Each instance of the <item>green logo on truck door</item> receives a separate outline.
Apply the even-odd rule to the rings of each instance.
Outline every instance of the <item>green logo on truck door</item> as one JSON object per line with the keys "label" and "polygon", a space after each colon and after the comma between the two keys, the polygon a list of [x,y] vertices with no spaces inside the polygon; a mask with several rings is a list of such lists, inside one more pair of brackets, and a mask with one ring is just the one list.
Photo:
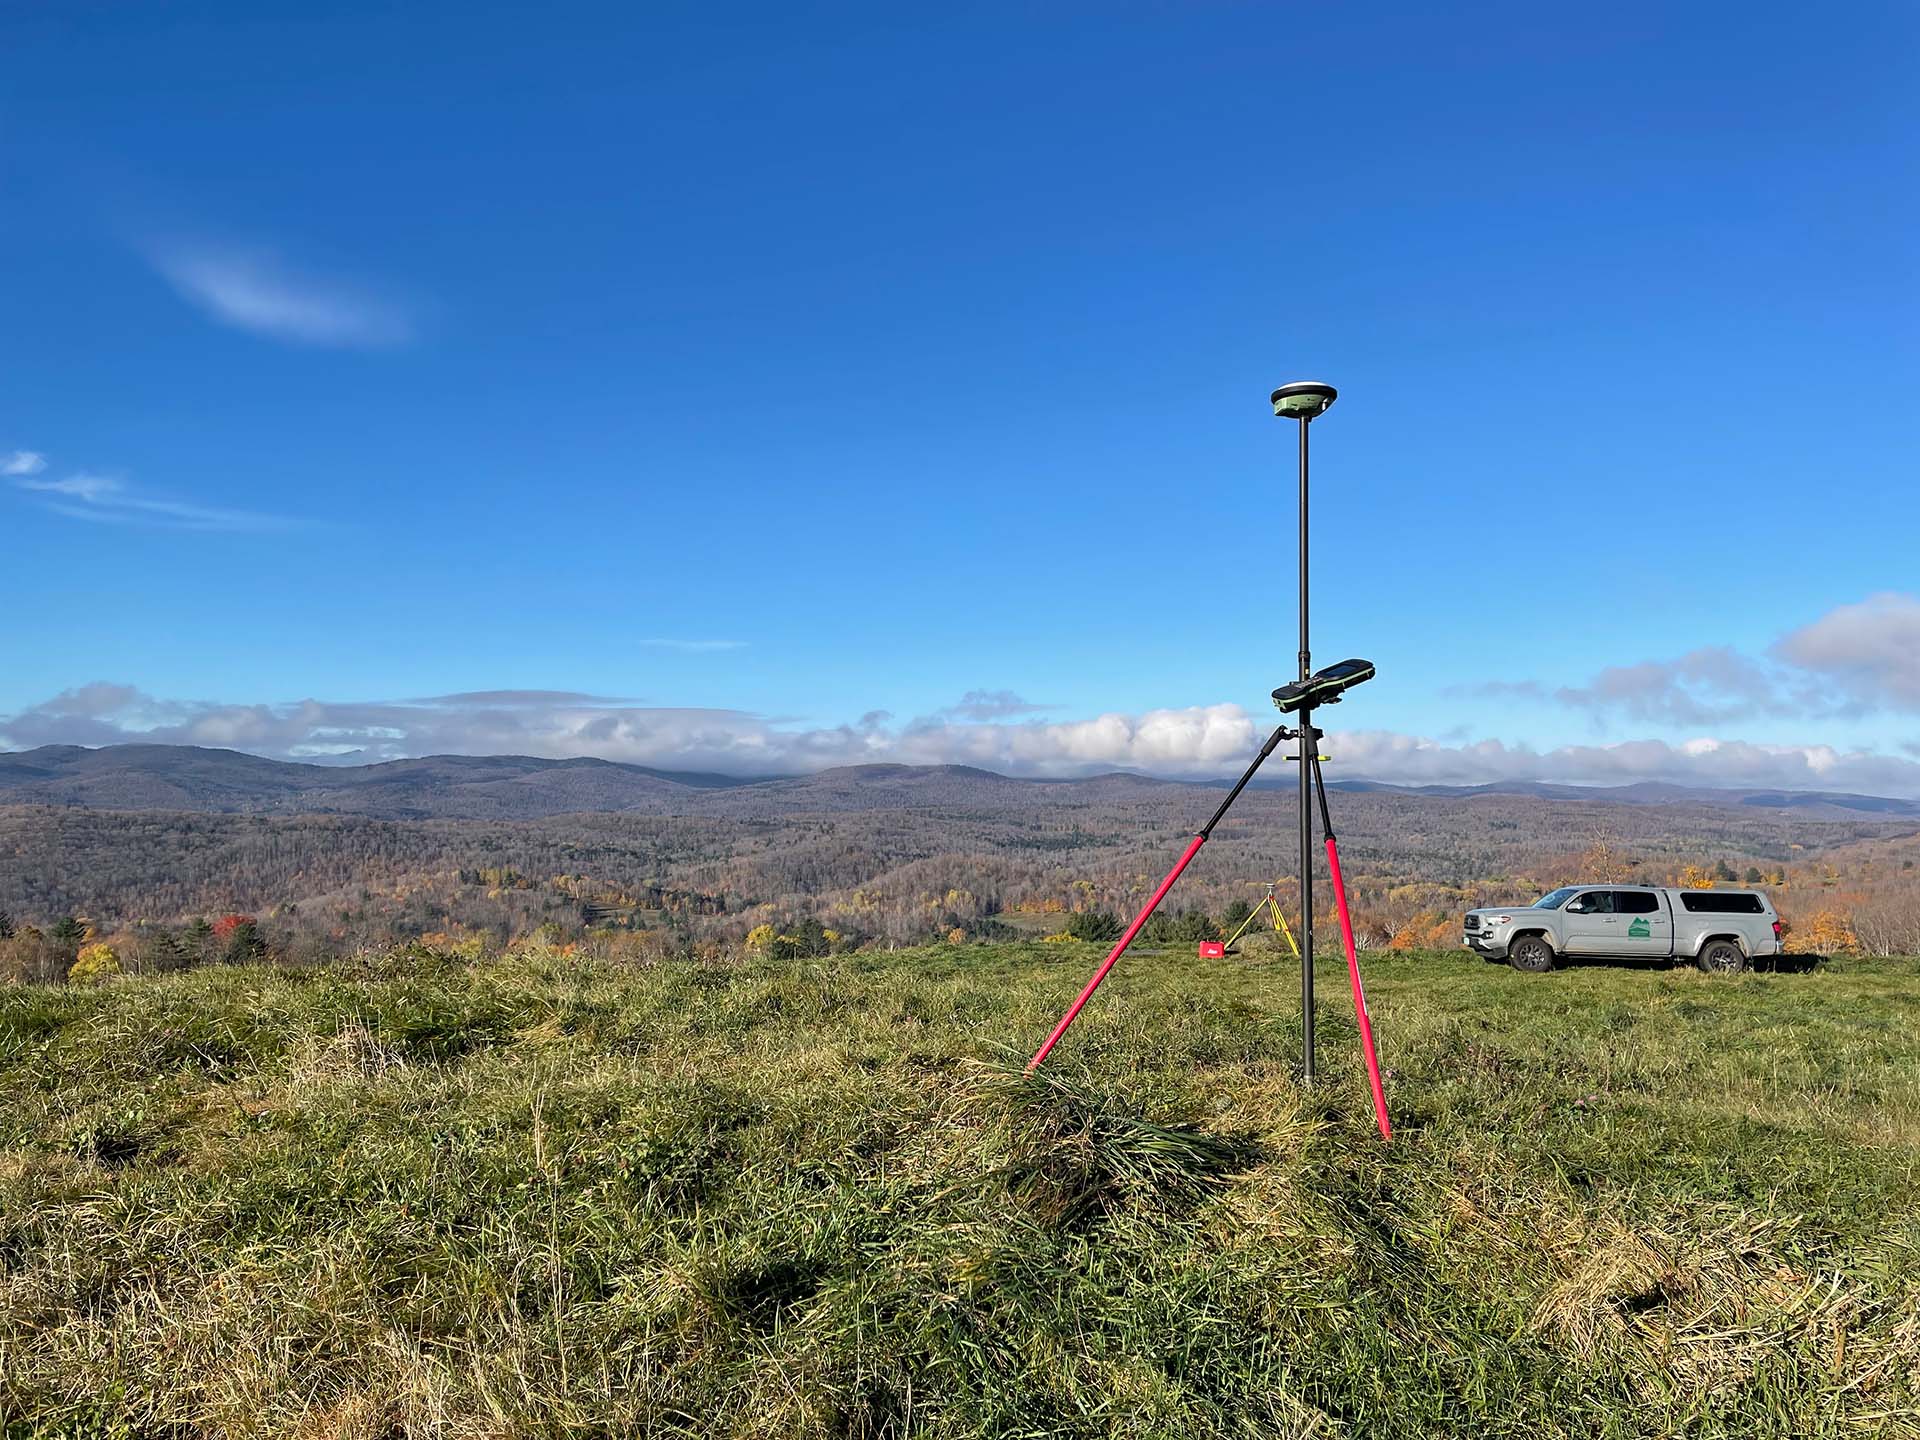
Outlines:
{"label": "green logo on truck door", "polygon": [[1650,938],[1650,923],[1643,917],[1632,921],[1627,932],[1630,939]]}

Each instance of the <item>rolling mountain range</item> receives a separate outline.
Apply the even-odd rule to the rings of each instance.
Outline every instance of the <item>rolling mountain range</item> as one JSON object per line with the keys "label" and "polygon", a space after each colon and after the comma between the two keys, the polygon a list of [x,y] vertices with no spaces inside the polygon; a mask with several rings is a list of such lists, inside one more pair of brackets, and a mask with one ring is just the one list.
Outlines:
{"label": "rolling mountain range", "polygon": [[[923,806],[1015,805],[1147,798],[1183,784],[1214,789],[1228,782],[1175,782],[1121,771],[1073,780],[1024,780],[966,766],[868,765],[833,769],[806,776],[753,778],[663,770],[591,758],[441,755],[358,766],[320,765],[268,759],[230,750],[168,745],[125,745],[96,748],[56,746],[0,754],[0,804],[240,815],[349,815],[398,820],[451,819],[526,820],[592,812],[749,818],[799,812],[822,813]],[[1625,805],[1669,805],[1780,812],[1804,820],[1920,819],[1920,801],[1836,793],[1694,788],[1654,783],[1605,788],[1520,782],[1473,786],[1399,786],[1367,781],[1334,781],[1331,787],[1351,794],[1402,795],[1464,800],[1503,797]],[[1259,788],[1291,787],[1291,779],[1269,778]]]}
{"label": "rolling mountain range", "polygon": [[[36,925],[79,914],[108,925],[230,912],[299,912],[314,944],[442,929],[450,923],[510,934],[580,910],[580,894],[650,897],[699,933],[721,933],[756,905],[784,915],[823,909],[897,942],[986,920],[1019,901],[1068,897],[1124,911],[1218,803],[1226,782],[1180,782],[1121,772],[1070,780],[1025,780],[962,766],[865,765],[763,780],[666,771],[593,759],[439,756],[360,766],[299,764],[197,747],[134,745],[0,753],[0,909]],[[1604,843],[1650,877],[1697,863],[1800,873],[1818,894],[1839,883],[1904,886],[1920,858],[1920,804],[1874,797],[1640,785],[1608,789],[1533,784],[1412,788],[1348,780],[1333,804],[1359,903],[1384,912],[1503,900],[1564,874],[1589,847]],[[1182,884],[1182,902],[1216,911],[1296,866],[1295,779],[1283,768],[1245,794]]]}

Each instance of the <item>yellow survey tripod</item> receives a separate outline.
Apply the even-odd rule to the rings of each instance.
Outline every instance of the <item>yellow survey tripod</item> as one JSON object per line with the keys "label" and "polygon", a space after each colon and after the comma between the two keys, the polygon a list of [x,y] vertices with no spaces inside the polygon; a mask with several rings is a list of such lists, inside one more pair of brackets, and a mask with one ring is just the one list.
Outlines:
{"label": "yellow survey tripod", "polygon": [[1264,911],[1270,910],[1274,930],[1283,936],[1295,959],[1299,958],[1300,952],[1274,888],[1270,886],[1266,894],[1227,941],[1225,947],[1226,953],[1233,953],[1233,946]]}

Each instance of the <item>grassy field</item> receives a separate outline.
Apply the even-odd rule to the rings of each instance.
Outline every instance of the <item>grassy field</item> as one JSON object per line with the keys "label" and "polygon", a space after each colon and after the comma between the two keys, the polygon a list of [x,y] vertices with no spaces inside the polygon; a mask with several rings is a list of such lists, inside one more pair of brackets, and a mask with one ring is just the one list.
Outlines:
{"label": "grassy field", "polygon": [[414,951],[306,971],[218,968],[90,988],[0,991],[0,1406],[7,1436],[994,1436],[1920,1436],[1920,961],[1857,962],[1738,979],[1596,967],[1531,978],[1457,954],[1370,956],[1370,989],[1399,1133],[1389,1148],[1372,1133],[1339,963],[1325,970],[1323,1084],[1309,1095],[1295,1085],[1296,972],[1269,959],[1196,962],[1189,953],[1129,958],[1035,1082],[1018,1069],[1098,956],[1082,946],[1028,945],[626,969],[540,951],[473,963]]}

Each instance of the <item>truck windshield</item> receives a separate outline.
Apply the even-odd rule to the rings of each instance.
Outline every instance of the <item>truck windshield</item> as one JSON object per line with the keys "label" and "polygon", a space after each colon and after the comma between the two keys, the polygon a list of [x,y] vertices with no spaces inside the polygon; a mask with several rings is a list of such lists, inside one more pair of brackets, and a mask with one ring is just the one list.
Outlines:
{"label": "truck windshield", "polygon": [[1531,908],[1559,909],[1573,895],[1577,892],[1580,887],[1572,886],[1557,889],[1545,895],[1536,901]]}

